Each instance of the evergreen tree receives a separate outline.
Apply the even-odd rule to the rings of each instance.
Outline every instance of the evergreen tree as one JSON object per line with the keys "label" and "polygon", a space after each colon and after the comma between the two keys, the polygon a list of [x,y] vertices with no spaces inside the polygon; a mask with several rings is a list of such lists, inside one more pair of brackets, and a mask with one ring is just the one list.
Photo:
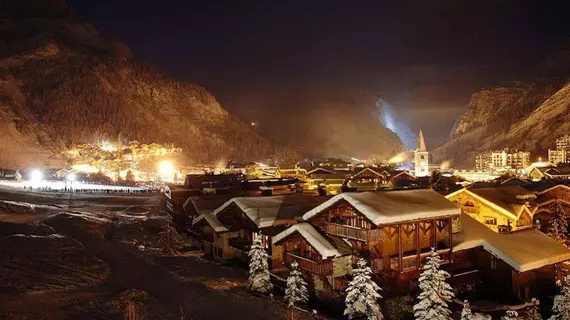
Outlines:
{"label": "evergreen tree", "polygon": [[471,320],[473,316],[472,312],[470,308],[469,302],[466,300],[464,300],[463,307],[461,314],[461,320]]}
{"label": "evergreen tree", "polygon": [[430,184],[430,188],[436,191],[445,191],[449,189],[440,171],[438,170],[434,170],[431,175],[430,178],[429,182]]}
{"label": "evergreen tree", "polygon": [[542,317],[540,313],[540,303],[538,299],[534,298],[532,298],[531,303],[532,303],[532,307],[529,311],[527,318],[529,320],[542,320]]}
{"label": "evergreen tree", "polygon": [[125,181],[130,184],[134,184],[135,180],[135,177],[132,171],[130,170],[128,170],[125,177]]}
{"label": "evergreen tree", "polygon": [[556,295],[554,299],[553,307],[552,308],[553,314],[549,320],[570,320],[570,276],[566,276],[564,280],[563,285],[561,290],[561,294]]}
{"label": "evergreen tree", "polygon": [[515,320],[519,319],[518,317],[518,313],[516,311],[512,310],[507,310],[506,313],[507,314],[500,319],[505,320]]}
{"label": "evergreen tree", "polygon": [[568,239],[568,235],[567,231],[568,225],[562,205],[557,201],[551,205],[549,209],[550,213],[550,220],[549,222],[550,226],[548,230],[548,235],[560,243],[566,245]]}
{"label": "evergreen tree", "polygon": [[308,292],[306,288],[307,284],[302,277],[302,273],[298,268],[298,264],[295,260],[290,264],[291,270],[287,279],[287,283],[285,293],[285,299],[288,303],[289,306],[293,306],[298,303],[306,303],[308,300]]}
{"label": "evergreen tree", "polygon": [[352,270],[353,278],[348,285],[346,292],[346,296],[345,300],[346,308],[344,312],[350,319],[357,317],[365,317],[369,320],[382,320],[383,316],[378,301],[382,296],[378,293],[381,289],[371,278],[372,271],[367,265],[366,261],[362,258],[357,261],[357,268]]}
{"label": "evergreen tree", "polygon": [[450,320],[452,319],[448,304],[455,297],[451,287],[445,280],[451,275],[445,271],[440,269],[441,259],[433,247],[430,256],[428,256],[426,264],[422,268],[422,272],[419,279],[419,285],[421,292],[418,298],[419,302],[413,307],[415,318],[417,320]]}
{"label": "evergreen tree", "polygon": [[268,264],[268,255],[263,245],[261,232],[260,232],[254,241],[248,254],[250,259],[249,266],[249,287],[252,291],[267,294],[272,290],[273,286],[271,282]]}
{"label": "evergreen tree", "polygon": [[168,223],[163,226],[161,231],[158,234],[158,243],[161,248],[165,254],[169,254],[174,255],[178,254],[178,252],[182,247],[184,242],[182,238],[178,233],[172,224]]}

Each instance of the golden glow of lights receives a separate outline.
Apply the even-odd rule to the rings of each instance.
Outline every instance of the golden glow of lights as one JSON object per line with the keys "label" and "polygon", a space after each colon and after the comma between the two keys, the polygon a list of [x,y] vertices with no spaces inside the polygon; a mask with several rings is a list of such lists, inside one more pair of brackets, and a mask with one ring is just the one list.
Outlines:
{"label": "golden glow of lights", "polygon": [[72,165],[72,169],[77,172],[88,173],[95,173],[99,171],[98,169],[88,164],[75,164],[77,165]]}
{"label": "golden glow of lights", "polygon": [[30,178],[32,182],[37,183],[41,182],[43,179],[43,173],[41,170],[35,169],[37,170],[33,170],[30,174]]}
{"label": "golden glow of lights", "polygon": [[163,180],[171,180],[174,178],[175,170],[174,166],[172,162],[168,160],[164,160],[158,163],[158,172],[160,176]]}
{"label": "golden glow of lights", "polygon": [[407,158],[407,156],[406,152],[401,152],[389,159],[388,162],[392,164],[397,164],[405,162]]}
{"label": "golden glow of lights", "polygon": [[450,161],[446,161],[448,160],[444,161],[443,161],[440,166],[440,170],[446,170],[450,168]]}

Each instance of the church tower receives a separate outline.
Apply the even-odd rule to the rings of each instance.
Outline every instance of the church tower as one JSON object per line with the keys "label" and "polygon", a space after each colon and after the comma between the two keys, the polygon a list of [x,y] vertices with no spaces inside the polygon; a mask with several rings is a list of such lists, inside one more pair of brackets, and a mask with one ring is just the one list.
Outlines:
{"label": "church tower", "polygon": [[414,151],[415,173],[415,177],[422,177],[430,175],[429,168],[429,153],[427,150],[425,142],[422,131],[420,129],[418,137],[417,147]]}

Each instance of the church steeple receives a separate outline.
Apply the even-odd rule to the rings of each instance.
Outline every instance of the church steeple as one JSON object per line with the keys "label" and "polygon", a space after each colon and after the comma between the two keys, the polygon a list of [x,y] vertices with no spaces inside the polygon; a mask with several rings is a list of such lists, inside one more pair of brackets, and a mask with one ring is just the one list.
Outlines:
{"label": "church steeple", "polygon": [[420,129],[418,136],[417,150],[420,151],[427,151],[427,149],[424,138],[422,130]]}
{"label": "church steeple", "polygon": [[420,177],[429,176],[429,153],[426,146],[422,130],[420,129],[418,136],[417,150],[416,148],[413,152],[414,154],[415,170],[415,176]]}

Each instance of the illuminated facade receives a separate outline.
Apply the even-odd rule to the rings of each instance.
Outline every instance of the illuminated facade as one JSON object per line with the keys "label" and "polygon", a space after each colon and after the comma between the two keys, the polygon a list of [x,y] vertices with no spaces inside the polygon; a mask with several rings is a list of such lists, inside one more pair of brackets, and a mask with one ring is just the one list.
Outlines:
{"label": "illuminated facade", "polygon": [[559,137],[556,141],[556,149],[559,150],[570,150],[570,135],[566,135]]}
{"label": "illuminated facade", "polygon": [[430,175],[429,168],[429,153],[426,146],[422,131],[420,130],[418,137],[417,147],[414,151],[415,173],[415,177],[422,177]]}
{"label": "illuminated facade", "polygon": [[548,161],[554,164],[565,163],[570,163],[570,135],[564,135],[556,140],[556,150],[548,149]]}

